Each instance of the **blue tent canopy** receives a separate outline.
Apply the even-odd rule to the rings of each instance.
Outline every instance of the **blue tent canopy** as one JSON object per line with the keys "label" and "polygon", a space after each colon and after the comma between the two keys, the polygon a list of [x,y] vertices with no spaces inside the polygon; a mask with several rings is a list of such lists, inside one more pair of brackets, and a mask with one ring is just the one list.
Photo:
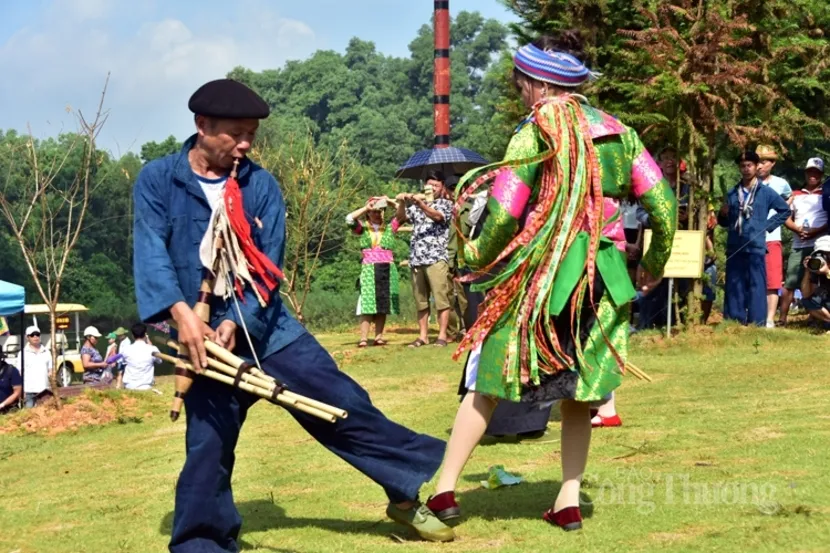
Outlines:
{"label": "blue tent canopy", "polygon": [[14,315],[23,311],[25,306],[25,292],[23,287],[15,284],[0,280],[0,316],[9,316]]}

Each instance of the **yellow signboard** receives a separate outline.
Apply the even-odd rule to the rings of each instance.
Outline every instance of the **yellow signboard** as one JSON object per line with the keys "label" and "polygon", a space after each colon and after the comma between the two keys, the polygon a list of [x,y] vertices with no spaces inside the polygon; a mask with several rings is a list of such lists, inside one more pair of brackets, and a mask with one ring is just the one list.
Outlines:
{"label": "yellow signboard", "polygon": [[[703,273],[704,261],[705,231],[688,231],[678,230],[675,235],[671,255],[665,269],[664,278],[701,278]],[[652,230],[646,230],[644,234],[644,251],[648,251],[652,237]]]}

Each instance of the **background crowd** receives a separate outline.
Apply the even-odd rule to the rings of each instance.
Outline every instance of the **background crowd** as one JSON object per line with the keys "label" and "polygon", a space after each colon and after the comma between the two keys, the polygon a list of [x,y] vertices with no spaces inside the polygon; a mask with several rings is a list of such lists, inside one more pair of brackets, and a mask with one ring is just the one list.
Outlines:
{"label": "background crowd", "polygon": [[[779,156],[773,146],[763,145],[740,155],[736,161],[742,179],[728,190],[719,207],[709,204],[704,246],[703,294],[697,298],[704,323],[708,322],[719,290],[723,289],[723,314],[726,319],[771,328],[787,325],[792,305],[798,300],[815,321],[830,322],[827,306],[827,264],[820,261],[830,257],[828,226],[829,194],[823,196],[824,162],[819,158],[810,158],[804,165],[802,182],[791,184],[773,173]],[[429,344],[442,347],[457,339],[474,317],[480,298],[458,279],[464,274],[459,258],[457,224],[468,239],[485,217],[486,194],[475,195],[453,218],[453,180],[435,170],[424,179],[422,194],[402,193],[394,199],[383,197],[371,198],[367,204],[347,217],[347,223],[361,238],[362,270],[357,284],[359,292],[357,313],[361,318],[360,347],[386,344],[383,334],[386,316],[400,312],[397,264],[408,265],[418,316],[418,338],[408,345],[414,348]],[[665,326],[670,303],[677,321],[686,319],[686,302],[694,279],[675,279],[676,301],[670,301],[666,279],[653,294],[637,299],[632,320],[632,331]],[[625,230],[629,273],[633,281],[643,251],[645,230],[650,227],[648,213],[635,201],[625,201],[619,206]],[[689,216],[688,203],[690,180],[686,167],[675,149],[667,146],[655,158],[678,199],[678,229],[686,228]],[[408,260],[394,260],[393,245],[402,229],[411,231]],[[436,317],[439,333],[432,343],[428,335],[428,322],[431,311]],[[715,230],[718,225],[725,230],[724,251],[717,252]],[[369,322],[375,321],[375,340],[369,341]]]}

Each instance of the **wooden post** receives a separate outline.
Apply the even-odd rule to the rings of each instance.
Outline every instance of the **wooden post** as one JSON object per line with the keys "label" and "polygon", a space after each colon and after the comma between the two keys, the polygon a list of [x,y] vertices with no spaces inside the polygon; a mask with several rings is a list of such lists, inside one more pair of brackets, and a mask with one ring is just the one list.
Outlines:
{"label": "wooden post", "polygon": [[450,93],[451,89],[450,70],[450,27],[449,0],[434,0],[434,39],[435,43],[434,58],[434,148],[448,148],[450,144]]}

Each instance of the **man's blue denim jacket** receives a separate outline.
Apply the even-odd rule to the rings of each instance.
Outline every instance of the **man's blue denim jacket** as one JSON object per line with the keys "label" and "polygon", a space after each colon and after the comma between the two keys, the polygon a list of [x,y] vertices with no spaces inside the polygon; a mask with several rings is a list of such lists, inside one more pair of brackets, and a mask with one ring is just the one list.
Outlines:
{"label": "man's blue denim jacket", "polygon": [[[195,142],[194,136],[185,142],[180,153],[152,161],[143,168],[134,187],[134,276],[139,316],[145,322],[158,322],[170,318],[169,308],[182,300],[192,307],[196,302],[203,272],[199,254],[199,247],[211,217],[211,209],[188,160],[188,153]],[[283,263],[285,240],[285,204],[277,180],[265,170],[246,158],[240,165],[238,179],[243,195],[245,212],[251,225],[253,238],[259,249],[281,268]],[[275,290],[267,307],[262,308],[251,290],[246,288],[244,301],[240,300],[239,305],[258,355],[263,358],[280,350],[305,333],[304,327],[291,316]],[[211,327],[216,328],[222,320],[229,319],[241,325],[233,300],[214,299],[211,308]],[[246,358],[250,352],[246,340],[238,332],[236,353]],[[257,217],[262,224],[261,230],[253,219]]]}

